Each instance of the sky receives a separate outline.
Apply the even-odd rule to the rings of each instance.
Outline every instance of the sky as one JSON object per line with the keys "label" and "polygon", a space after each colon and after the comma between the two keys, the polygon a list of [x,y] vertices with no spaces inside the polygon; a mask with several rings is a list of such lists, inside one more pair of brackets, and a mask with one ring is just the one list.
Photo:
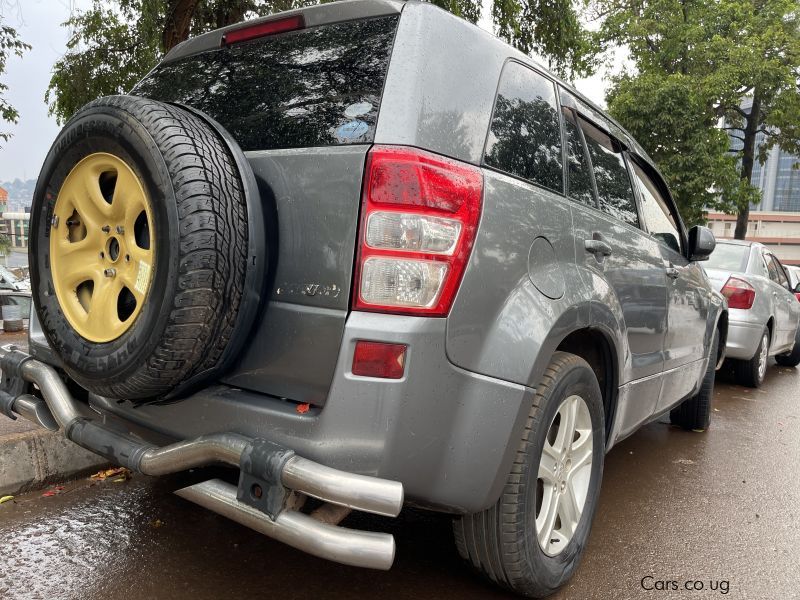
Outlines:
{"label": "sky", "polygon": [[[11,57],[2,78],[9,88],[4,97],[20,112],[20,121],[15,127],[4,123],[0,127],[13,133],[13,137],[0,148],[0,181],[8,181],[17,178],[24,180],[36,178],[46,153],[60,128],[53,117],[49,116],[44,97],[51,75],[52,66],[65,52],[69,31],[60,25],[68,18],[71,10],[88,8],[92,0],[21,0],[11,3],[0,0],[0,5],[6,24],[17,29],[22,39],[31,45],[32,49],[21,58]],[[601,71],[593,77],[576,81],[576,87],[598,104],[604,105],[605,85],[603,78],[605,71]],[[482,18],[478,25],[491,32],[490,10],[485,0]]]}

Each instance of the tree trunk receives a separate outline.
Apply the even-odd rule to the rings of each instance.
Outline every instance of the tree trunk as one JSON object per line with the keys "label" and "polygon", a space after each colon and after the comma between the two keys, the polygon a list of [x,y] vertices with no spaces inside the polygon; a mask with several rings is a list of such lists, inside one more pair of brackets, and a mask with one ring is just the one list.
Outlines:
{"label": "tree trunk", "polygon": [[[753,98],[752,107],[746,121],[743,133],[743,145],[741,163],[740,178],[745,184],[749,185],[751,181],[755,157],[756,138],[761,120],[761,94],[756,88]],[[744,240],[746,235],[750,210],[749,201],[739,207],[734,235],[735,239]]]}
{"label": "tree trunk", "polygon": [[179,43],[187,39],[190,32],[191,21],[198,4],[198,0],[170,0],[167,9],[166,17],[162,37],[162,41],[164,53],[168,52],[172,48]]}

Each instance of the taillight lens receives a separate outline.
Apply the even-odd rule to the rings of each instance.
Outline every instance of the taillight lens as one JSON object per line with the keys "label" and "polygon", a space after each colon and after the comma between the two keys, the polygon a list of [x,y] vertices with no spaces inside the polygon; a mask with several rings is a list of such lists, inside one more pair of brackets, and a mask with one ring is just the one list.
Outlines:
{"label": "taillight lens", "polygon": [[795,295],[795,296],[798,300],[799,302],[800,300],[800,292],[796,292]]}
{"label": "taillight lens", "polygon": [[358,340],[356,343],[352,367],[352,374],[359,376],[374,377],[392,379],[399,379],[403,377],[405,364],[406,345]]}
{"label": "taillight lens", "polygon": [[303,29],[305,25],[303,15],[294,15],[278,19],[260,22],[243,26],[243,27],[227,31],[224,35],[222,41],[223,46],[247,41],[258,38],[296,30]]}
{"label": "taillight lens", "polygon": [[722,288],[721,293],[727,298],[729,308],[742,309],[750,309],[754,303],[755,295],[755,289],[747,282],[741,279],[734,277],[730,277]]}
{"label": "taillight lens", "polygon": [[447,316],[458,288],[473,245],[481,212],[483,178],[479,168],[413,148],[385,146],[374,146],[368,155],[366,168],[361,228],[353,304],[355,309],[407,314]]}

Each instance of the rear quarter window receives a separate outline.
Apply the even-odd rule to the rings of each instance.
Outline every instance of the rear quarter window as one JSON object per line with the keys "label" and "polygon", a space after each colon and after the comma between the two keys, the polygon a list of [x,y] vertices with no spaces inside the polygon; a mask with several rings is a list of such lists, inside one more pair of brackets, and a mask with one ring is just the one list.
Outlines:
{"label": "rear quarter window", "polygon": [[331,24],[262,38],[228,47],[211,50],[160,65],[135,87],[131,93],[167,102],[185,104],[205,112],[226,128],[244,150],[325,146],[373,142],[382,91],[399,16],[393,16]]}
{"label": "rear quarter window", "polygon": [[486,165],[558,192],[563,192],[563,176],[561,135],[554,83],[526,66],[512,61],[503,69],[495,103],[484,159]]}

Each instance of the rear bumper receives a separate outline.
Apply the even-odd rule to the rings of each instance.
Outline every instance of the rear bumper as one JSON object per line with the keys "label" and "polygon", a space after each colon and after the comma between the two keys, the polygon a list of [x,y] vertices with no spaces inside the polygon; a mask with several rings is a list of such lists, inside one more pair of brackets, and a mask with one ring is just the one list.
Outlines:
{"label": "rear bumper", "polygon": [[[158,447],[100,422],[84,410],[85,405],[75,400],[56,369],[11,347],[0,350],[3,384],[0,393],[0,412],[11,418],[20,415],[46,428],[62,432],[68,439],[121,465],[149,475],[162,475],[216,463],[240,467],[239,487],[215,479],[178,490],[178,495],[263,533],[311,554],[348,565],[379,569],[390,569],[395,555],[394,538],[388,534],[346,529],[336,525],[353,509],[391,517],[397,516],[402,509],[404,497],[402,483],[335,470],[298,456],[291,450],[269,441],[233,433],[217,433]],[[308,495],[328,503],[308,514],[299,510]],[[31,384],[36,384],[37,397]]]}
{"label": "rear bumper", "polygon": [[[331,389],[323,407],[299,414],[295,403],[262,394],[228,386],[209,387],[181,401],[168,404],[139,406],[95,397],[91,403],[111,420],[118,418],[144,435],[161,434],[164,440],[188,439],[220,431],[233,431],[247,436],[264,438],[296,451],[299,455],[332,468],[402,482],[407,503],[453,513],[475,513],[493,504],[500,494],[512,464],[532,398],[532,389],[470,372],[452,365],[445,352],[446,320],[353,312],[348,319]],[[407,344],[405,377],[398,380],[355,377],[350,370],[355,343],[361,339]]]}
{"label": "rear bumper", "polygon": [[741,321],[730,320],[728,326],[728,334],[726,346],[726,356],[733,359],[748,360],[754,356],[761,340],[761,335],[764,329],[764,324]]}
{"label": "rear bumper", "polygon": [[[222,385],[210,387],[180,401],[162,405],[135,406],[130,403],[91,396],[91,405],[105,420],[159,444],[221,432],[234,432],[251,437],[268,439],[294,451],[300,456],[339,470],[402,482],[407,503],[452,513],[475,513],[491,505],[501,496],[534,394],[531,388],[460,369],[449,361],[445,348],[446,319],[426,318],[353,312],[348,317],[331,388],[324,406],[300,415],[294,403],[257,392]],[[407,344],[408,348],[405,375],[399,380],[376,379],[353,376],[350,370],[355,343],[361,339]],[[57,365],[58,361],[47,346],[34,317],[31,332],[31,353],[42,361]]]}

